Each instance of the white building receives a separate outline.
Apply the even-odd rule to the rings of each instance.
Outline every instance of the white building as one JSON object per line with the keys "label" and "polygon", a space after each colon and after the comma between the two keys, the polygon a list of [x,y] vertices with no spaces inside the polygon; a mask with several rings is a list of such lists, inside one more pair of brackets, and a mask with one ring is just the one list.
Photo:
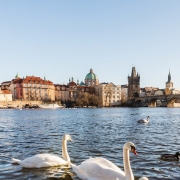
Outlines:
{"label": "white building", "polygon": [[117,106],[121,105],[121,85],[115,85],[112,83],[102,83],[100,84],[95,86],[95,93],[99,96],[101,97],[102,101],[102,106],[108,107],[109,106]]}
{"label": "white building", "polygon": [[1,90],[0,88],[0,102],[9,103],[7,102],[12,101],[12,93],[8,90]]}

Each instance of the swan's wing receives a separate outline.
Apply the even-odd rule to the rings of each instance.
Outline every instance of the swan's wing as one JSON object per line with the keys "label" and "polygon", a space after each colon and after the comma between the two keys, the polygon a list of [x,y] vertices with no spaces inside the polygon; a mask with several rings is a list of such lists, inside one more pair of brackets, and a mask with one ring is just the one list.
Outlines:
{"label": "swan's wing", "polygon": [[67,163],[66,161],[59,157],[55,155],[51,154],[37,154],[37,155],[30,157],[20,162],[20,165],[27,168],[31,168],[35,167],[37,168],[44,167],[55,166],[62,165],[66,165]]}
{"label": "swan's wing", "polygon": [[124,172],[121,171],[121,174],[120,172],[110,168],[105,165],[99,164],[96,162],[92,162],[88,161],[90,162],[85,162],[81,163],[81,165],[73,167],[72,165],[72,167],[74,171],[75,171],[78,176],[84,180],[112,180],[117,178],[118,177],[120,179],[125,179],[125,175]]}
{"label": "swan's wing", "polygon": [[95,163],[99,165],[103,165],[101,166],[106,167],[114,170],[121,173],[124,173],[122,170],[110,161],[104,158],[100,157],[95,157],[97,158],[90,158],[81,163],[80,167],[82,164],[82,167],[84,163]]}

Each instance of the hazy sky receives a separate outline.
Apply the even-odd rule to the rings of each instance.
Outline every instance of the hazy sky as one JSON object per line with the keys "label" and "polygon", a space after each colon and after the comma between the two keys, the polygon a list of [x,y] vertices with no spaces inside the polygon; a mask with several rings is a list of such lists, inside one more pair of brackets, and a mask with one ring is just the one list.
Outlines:
{"label": "hazy sky", "polygon": [[73,77],[82,81],[92,67],[101,82],[112,82],[115,84],[127,84],[127,76],[131,74],[133,64],[141,77],[140,83],[141,87],[150,86],[164,88],[168,78],[169,68],[175,88],[180,88],[180,0],[153,0],[149,1],[141,0],[63,0],[0,0],[0,82],[7,81],[13,79],[18,72],[21,77],[28,75],[33,75],[43,78],[45,76],[54,83],[68,83],[69,78]]}

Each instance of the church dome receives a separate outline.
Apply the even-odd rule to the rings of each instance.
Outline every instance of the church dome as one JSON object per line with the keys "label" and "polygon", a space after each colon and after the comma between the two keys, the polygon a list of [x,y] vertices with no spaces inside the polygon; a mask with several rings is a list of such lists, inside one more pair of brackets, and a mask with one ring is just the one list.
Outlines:
{"label": "church dome", "polygon": [[87,74],[85,78],[85,80],[98,80],[98,78],[96,74],[94,72],[93,74],[93,69],[91,67],[90,71],[91,72]]}

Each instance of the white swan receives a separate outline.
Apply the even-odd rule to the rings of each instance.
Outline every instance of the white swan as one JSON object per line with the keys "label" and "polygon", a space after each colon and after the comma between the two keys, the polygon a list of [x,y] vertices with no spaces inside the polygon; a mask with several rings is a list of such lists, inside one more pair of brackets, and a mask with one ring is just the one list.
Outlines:
{"label": "white swan", "polygon": [[150,116],[147,116],[147,119],[141,119],[136,122],[138,123],[149,123],[149,120]]}
{"label": "white swan", "polygon": [[[148,180],[148,178],[146,177],[142,177],[138,180]],[[115,180],[120,180],[118,178]]]}
{"label": "white swan", "polygon": [[134,145],[132,142],[128,142],[124,144],[123,150],[123,154],[124,170],[126,171],[122,171],[121,169],[111,162],[110,161],[103,158],[98,157],[94,158],[90,158],[87,160],[86,160],[79,165],[77,166],[71,163],[71,165],[73,169],[79,178],[83,180],[117,180],[115,179],[124,180],[134,180],[134,177],[131,168],[129,158],[129,151],[133,152],[136,156],[137,155],[135,146]]}
{"label": "white swan", "polygon": [[148,180],[148,178],[146,177],[142,177],[138,180]]}
{"label": "white swan", "polygon": [[62,139],[62,157],[64,158],[61,158],[55,155],[51,154],[38,154],[31,157],[27,158],[23,160],[20,160],[12,158],[13,163],[17,163],[21,165],[22,167],[29,168],[36,168],[47,167],[54,166],[65,165],[69,165],[70,163],[70,158],[67,151],[67,141],[72,141],[71,136],[67,134],[65,134]]}

